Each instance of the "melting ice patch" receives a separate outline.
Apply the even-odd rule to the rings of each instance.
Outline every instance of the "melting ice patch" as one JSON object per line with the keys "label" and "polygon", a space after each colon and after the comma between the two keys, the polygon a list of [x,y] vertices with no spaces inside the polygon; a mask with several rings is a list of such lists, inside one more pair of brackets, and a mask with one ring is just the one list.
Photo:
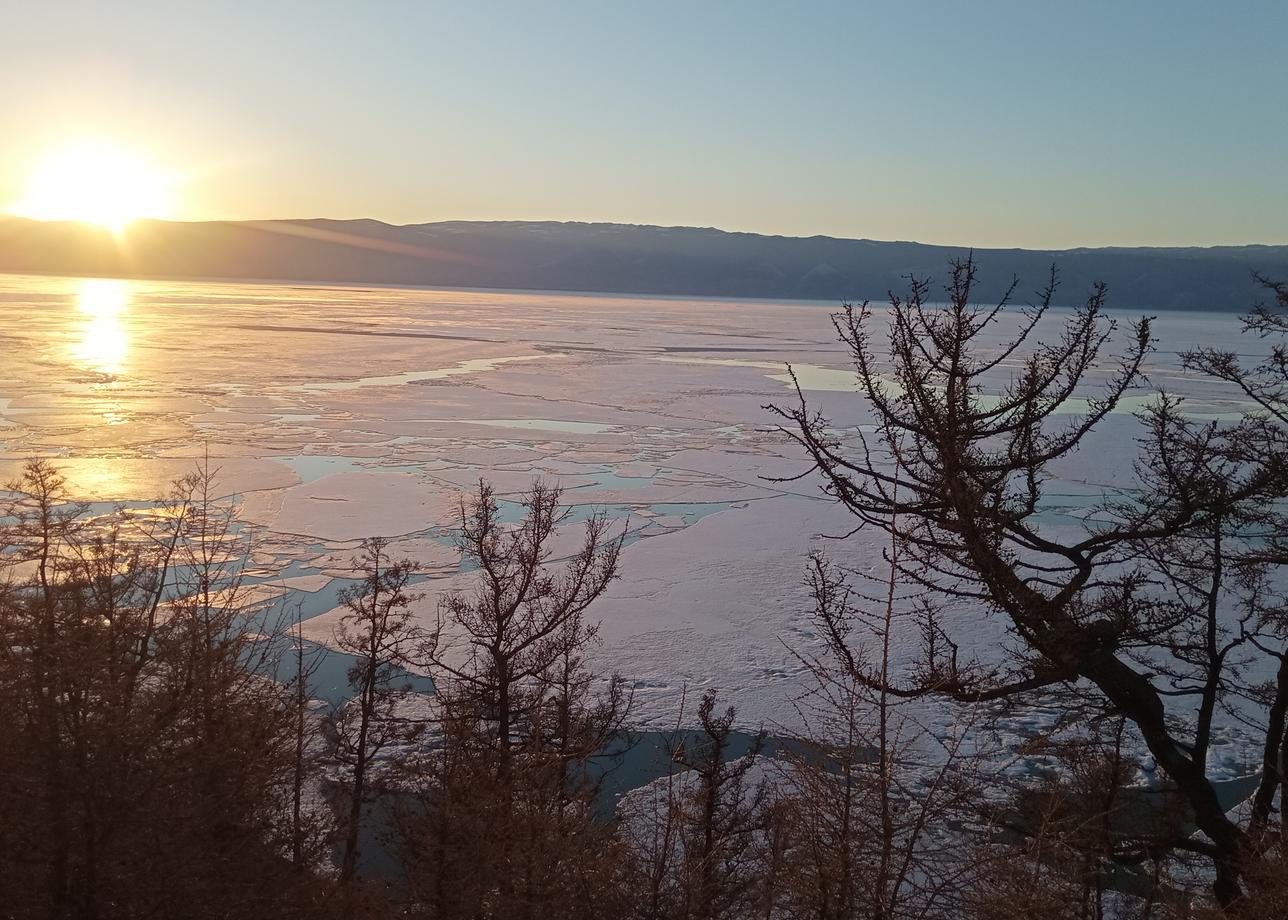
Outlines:
{"label": "melting ice patch", "polygon": [[381,386],[395,386],[427,380],[440,380],[455,376],[490,371],[503,364],[559,356],[554,353],[464,360],[450,367],[421,371],[414,371],[391,375],[361,377],[354,380],[313,383],[301,385],[300,389],[311,392],[350,390]]}
{"label": "melting ice patch", "polygon": [[580,434],[598,434],[610,431],[619,426],[608,424],[579,421],[539,418],[455,418],[445,419],[422,419],[418,421],[443,424],[461,424],[523,430],[546,431]]}
{"label": "melting ice patch", "polygon": [[[831,368],[819,365],[806,363],[797,364],[793,363],[791,369],[802,389],[816,391],[840,391],[849,392],[858,389],[854,370]],[[770,379],[790,385],[793,377],[786,370],[787,364],[783,362],[762,362],[740,359],[701,358],[658,356],[652,360],[673,363],[730,367],[743,367],[778,372],[764,375]]]}

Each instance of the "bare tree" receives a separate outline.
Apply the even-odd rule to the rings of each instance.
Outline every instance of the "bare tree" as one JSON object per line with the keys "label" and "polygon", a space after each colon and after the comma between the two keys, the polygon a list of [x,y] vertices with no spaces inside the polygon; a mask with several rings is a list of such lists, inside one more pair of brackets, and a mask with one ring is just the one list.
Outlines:
{"label": "bare tree", "polygon": [[497,751],[497,779],[504,787],[513,768],[512,750],[515,734],[538,722],[554,676],[565,659],[592,641],[598,628],[584,621],[584,612],[616,576],[622,538],[609,538],[607,518],[596,516],[586,522],[582,545],[557,573],[549,570],[555,534],[567,515],[560,507],[561,491],[536,481],[524,499],[525,517],[515,528],[503,525],[492,487],[480,480],[478,495],[468,507],[462,502],[460,546],[465,558],[477,565],[482,574],[474,591],[449,595],[440,603],[437,633],[439,641],[431,653],[431,663],[458,700],[468,699],[491,726]]}
{"label": "bare tree", "polygon": [[[1277,795],[1279,804],[1280,858],[1288,858],[1288,822],[1282,815],[1288,804],[1288,770],[1284,766],[1288,748],[1288,649],[1283,641],[1288,637],[1288,605],[1266,585],[1267,571],[1288,562],[1288,535],[1276,508],[1243,510],[1242,520],[1212,522],[1210,559],[1214,587],[1220,577],[1222,532],[1231,524],[1252,525],[1261,540],[1252,552],[1236,553],[1233,563],[1245,592],[1237,637],[1211,627],[1203,634],[1201,652],[1210,664],[1208,686],[1225,658],[1248,644],[1276,663],[1273,678],[1256,686],[1240,688],[1263,706],[1266,713],[1261,762],[1261,783],[1254,796],[1250,830],[1257,847],[1267,846]],[[1273,300],[1260,303],[1244,318],[1244,331],[1272,341],[1269,355],[1250,367],[1235,353],[1203,346],[1181,355],[1184,367],[1212,376],[1233,385],[1259,410],[1241,426],[1231,451],[1235,459],[1273,469],[1283,463],[1285,430],[1288,418],[1288,284],[1256,276]],[[1205,698],[1205,711],[1211,711],[1211,689]]]}
{"label": "bare tree", "polygon": [[524,518],[514,525],[504,524],[492,488],[483,482],[469,503],[462,502],[460,545],[464,559],[477,573],[473,589],[444,596],[426,658],[436,686],[438,746],[419,766],[417,808],[400,816],[401,852],[411,855],[408,876],[418,909],[431,916],[586,917],[612,914],[618,846],[614,832],[595,818],[596,781],[591,765],[619,734],[630,700],[618,678],[603,679],[588,671],[583,658],[598,632],[585,613],[616,576],[622,539],[610,537],[608,520],[597,514],[584,523],[581,539],[561,562],[554,554],[567,513],[560,507],[560,492],[537,481],[524,497]]}
{"label": "bare tree", "polygon": [[313,699],[311,681],[322,660],[318,649],[309,650],[305,640],[299,606],[295,605],[295,626],[292,632],[290,654],[293,661],[293,676],[288,683],[293,719],[294,744],[290,791],[289,837],[292,863],[298,872],[304,873],[319,863],[321,851],[333,830],[323,816],[323,811],[310,801],[310,787],[319,782],[318,768],[321,761],[318,748],[322,734],[319,730],[318,703]]}
{"label": "bare tree", "polygon": [[[1181,414],[1172,400],[1160,399],[1143,419],[1137,493],[1128,501],[1109,502],[1073,536],[1043,526],[1040,517],[1046,482],[1137,383],[1151,342],[1148,320],[1133,326],[1125,353],[1105,374],[1100,357],[1117,326],[1103,315],[1105,288],[1099,285],[1052,343],[1029,345],[1054,299],[1055,275],[1009,339],[991,346],[985,332],[997,329],[1010,295],[991,309],[971,304],[976,265],[969,259],[954,263],[945,305],[931,304],[927,282],[913,280],[908,298],[892,297],[888,329],[889,363],[877,361],[876,328],[881,319],[866,304],[847,308],[834,319],[838,335],[851,352],[860,389],[876,416],[877,434],[850,451],[804,401],[778,410],[786,432],[805,448],[830,493],[865,525],[885,530],[902,545],[901,576],[954,602],[981,606],[1004,618],[1022,653],[1014,663],[936,662],[916,680],[874,682],[903,697],[936,694],[967,701],[1004,698],[1061,684],[1095,694],[1133,726],[1190,810],[1205,839],[1185,838],[1174,843],[1206,854],[1215,870],[1214,895],[1230,907],[1242,897],[1242,878],[1258,860],[1247,829],[1225,812],[1203,758],[1195,720],[1179,718],[1166,704],[1174,692],[1195,693],[1194,685],[1160,669],[1159,656],[1190,677],[1205,668],[1178,653],[1178,631],[1187,630],[1194,609],[1167,597],[1148,550],[1175,541],[1211,540],[1215,531],[1286,494],[1283,428],[1255,416],[1230,425],[1196,423]],[[983,392],[999,368],[1014,368],[1012,380],[994,395]],[[1223,679],[1213,693],[1230,703],[1238,688]],[[1095,377],[1102,379],[1099,392],[1083,396]],[[948,641],[951,620],[935,626]]]}
{"label": "bare tree", "polygon": [[682,746],[677,755],[678,764],[690,771],[692,782],[680,799],[680,853],[677,876],[678,896],[676,916],[700,920],[720,920],[742,916],[752,902],[755,840],[762,825],[764,788],[751,782],[749,775],[763,749],[764,731],[755,736],[747,755],[734,761],[729,758],[736,712],[732,706],[717,714],[715,691],[707,691],[700,702],[698,712],[700,732],[691,742]]}
{"label": "bare tree", "polygon": [[1034,781],[1017,785],[1014,795],[991,810],[992,838],[976,842],[972,849],[981,869],[964,897],[970,915],[985,920],[1011,920],[1038,915],[1065,920],[1104,920],[1109,917],[1177,917],[1194,897],[1181,880],[1170,876],[1167,849],[1156,845],[1182,816],[1156,801],[1157,796],[1134,785],[1133,766],[1123,752],[1123,719],[1095,722],[1086,734],[1061,741],[1036,739],[1027,750],[1057,764]]}
{"label": "bare tree", "polygon": [[12,562],[34,567],[34,575],[6,585],[5,598],[4,674],[10,678],[4,698],[12,704],[11,716],[29,725],[30,754],[38,760],[40,793],[33,799],[42,803],[48,824],[47,893],[52,915],[61,916],[68,908],[71,869],[72,819],[69,797],[68,754],[63,738],[59,701],[68,698],[63,682],[67,668],[60,639],[65,632],[66,618],[58,602],[58,589],[65,563],[63,557],[85,506],[68,502],[64,479],[50,464],[40,459],[26,463],[21,478],[7,487],[16,498],[6,510],[13,523],[6,534]]}
{"label": "bare tree", "polygon": [[932,608],[899,593],[900,541],[893,539],[885,551],[887,574],[878,596],[865,596],[850,583],[851,577],[877,577],[848,571],[817,553],[810,560],[808,581],[815,604],[813,620],[824,647],[821,655],[793,651],[812,680],[798,706],[805,732],[799,748],[780,756],[785,811],[792,829],[786,855],[786,897],[790,912],[830,920],[862,916],[878,920],[960,915],[960,894],[976,867],[961,856],[960,826],[972,819],[981,782],[978,750],[967,756],[962,749],[976,713],[964,706],[959,729],[941,739],[925,729],[916,717],[899,709],[905,702],[889,691],[897,671],[892,649],[896,629],[918,619],[933,638]]}
{"label": "bare tree", "polygon": [[318,906],[295,896],[309,887],[289,867],[278,811],[288,785],[289,710],[281,688],[269,678],[274,642],[265,622],[241,592],[236,538],[224,503],[215,499],[208,464],[177,484],[174,498],[152,513],[98,512],[70,500],[64,482],[50,463],[32,460],[14,486],[3,535],[7,578],[0,594],[0,716],[7,729],[0,759],[0,878],[8,910],[18,916],[76,917],[166,915],[246,917]]}
{"label": "bare tree", "polygon": [[632,915],[644,920],[665,920],[673,912],[672,893],[680,843],[681,813],[680,805],[681,783],[679,760],[684,738],[682,727],[686,714],[687,692],[687,687],[682,692],[672,729],[662,743],[667,768],[665,776],[633,794],[631,799],[619,806],[621,824],[630,854],[626,884],[634,907]]}
{"label": "bare tree", "polygon": [[717,920],[772,914],[777,881],[767,870],[773,861],[774,834],[782,829],[782,823],[770,820],[773,809],[766,786],[755,778],[765,740],[763,731],[751,737],[746,756],[734,757],[736,712],[731,706],[719,713],[715,691],[705,692],[698,707],[698,728],[681,731],[683,705],[677,715],[677,727],[663,745],[669,766],[667,774],[623,802],[620,815],[631,850],[631,863],[627,886],[633,915],[645,920],[680,918]]}
{"label": "bare tree", "polygon": [[373,767],[384,750],[392,745],[411,741],[423,728],[421,723],[400,718],[397,705],[406,695],[406,668],[413,663],[427,636],[414,622],[410,606],[416,598],[409,588],[415,571],[412,562],[390,560],[387,539],[375,537],[364,540],[353,565],[362,575],[358,583],[342,590],[339,602],[347,610],[334,631],[336,648],[355,656],[347,676],[355,698],[338,709],[331,722],[334,758],[345,770],[345,791],[339,884],[345,889],[346,911],[352,913],[354,901],[351,891],[360,855],[360,840],[364,808],[373,791]]}

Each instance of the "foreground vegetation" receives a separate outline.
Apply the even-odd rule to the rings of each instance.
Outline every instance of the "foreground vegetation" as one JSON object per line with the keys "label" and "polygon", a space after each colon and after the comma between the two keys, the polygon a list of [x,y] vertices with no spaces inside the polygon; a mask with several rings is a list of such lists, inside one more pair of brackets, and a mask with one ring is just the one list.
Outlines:
{"label": "foreground vegetation", "polygon": [[[1279,346],[1257,367],[1208,349],[1184,356],[1186,367],[1235,385],[1258,409],[1235,421],[1194,420],[1166,393],[1142,413],[1136,490],[1074,536],[1037,525],[1044,484],[1140,382],[1151,334],[1143,321],[1106,373],[1101,351],[1114,334],[1098,289],[1051,343],[1027,343],[1054,298],[1054,278],[1012,342],[986,344],[1000,311],[972,306],[975,265],[955,265],[945,306],[930,305],[924,283],[891,305],[887,360],[877,361],[877,315],[861,305],[836,317],[878,427],[856,449],[804,402],[777,408],[785,432],[804,447],[830,495],[888,538],[881,561],[813,557],[808,566],[818,644],[795,650],[810,681],[799,701],[802,734],[769,754],[763,734],[735,759],[736,713],[708,692],[678,713],[664,776],[613,804],[599,784],[629,732],[629,681],[588,671],[586,656],[597,635],[592,606],[617,575],[623,538],[601,517],[580,526],[577,548],[554,553],[564,520],[558,489],[534,483],[519,524],[507,525],[486,482],[461,508],[459,547],[475,576],[473,588],[442,599],[431,622],[417,616],[416,564],[380,538],[362,544],[334,644],[349,656],[352,700],[328,709],[311,692],[313,656],[288,611],[260,603],[244,571],[251,542],[203,466],[153,510],[96,514],[71,500],[54,465],[33,459],[9,490],[0,601],[0,914],[11,917],[118,917],[735,918],[1273,917],[1288,898],[1284,766],[1288,709],[1288,622],[1278,569],[1288,558],[1279,506],[1288,493],[1288,354]],[[1027,742],[1052,768],[1017,781],[1002,766],[1014,752],[989,749],[1000,719],[1040,693],[1082,714],[1079,730]],[[1228,814],[1208,765],[1215,723],[1235,717],[1260,745],[1261,772],[1249,800]],[[968,609],[1004,619],[1013,641],[1008,658],[984,664],[967,658],[956,622]],[[941,698],[961,714],[954,731],[932,736],[906,712],[920,698]],[[1270,284],[1275,301],[1248,317],[1252,332],[1281,336],[1288,292]],[[1147,748],[1163,774],[1158,791],[1142,795],[1129,749]],[[892,637],[911,622],[923,637],[921,661],[895,662]],[[1015,369],[1005,393],[985,395],[982,382],[1000,366]],[[433,677],[432,697],[407,690],[409,670]],[[1082,412],[1061,413],[1098,381]]]}

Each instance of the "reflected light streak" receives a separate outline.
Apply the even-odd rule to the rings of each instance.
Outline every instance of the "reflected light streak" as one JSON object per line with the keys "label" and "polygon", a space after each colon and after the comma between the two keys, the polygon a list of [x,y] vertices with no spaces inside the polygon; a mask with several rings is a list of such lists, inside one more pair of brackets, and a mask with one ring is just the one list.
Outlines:
{"label": "reflected light streak", "polygon": [[72,346],[72,355],[77,361],[100,373],[114,376],[121,373],[129,347],[129,335],[122,318],[128,308],[130,299],[129,285],[126,281],[98,279],[90,279],[82,282],[76,297],[77,311],[85,317],[79,342]]}

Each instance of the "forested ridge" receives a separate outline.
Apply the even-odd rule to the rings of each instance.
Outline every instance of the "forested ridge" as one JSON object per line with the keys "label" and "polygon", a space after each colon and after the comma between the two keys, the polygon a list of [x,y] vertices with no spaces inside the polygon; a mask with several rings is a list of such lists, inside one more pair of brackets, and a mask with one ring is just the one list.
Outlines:
{"label": "forested ridge", "polygon": [[[152,278],[280,280],[365,285],[405,285],[840,301],[884,298],[904,288],[908,275],[924,277],[938,272],[948,259],[967,257],[968,248],[901,241],[758,235],[705,228],[541,221],[449,221],[398,226],[372,220],[307,220],[211,222],[138,221],[120,233],[73,222],[47,222],[0,217],[0,271]],[[1053,262],[1060,268],[1066,292],[1087,290],[1097,279],[1111,285],[1117,308],[1245,311],[1257,291],[1254,269],[1278,277],[1288,276],[1288,246],[1249,245],[1206,247],[1121,247],[1056,250],[988,249],[975,252],[990,270],[977,284],[981,299],[999,298],[1012,277],[1040,278]]]}

